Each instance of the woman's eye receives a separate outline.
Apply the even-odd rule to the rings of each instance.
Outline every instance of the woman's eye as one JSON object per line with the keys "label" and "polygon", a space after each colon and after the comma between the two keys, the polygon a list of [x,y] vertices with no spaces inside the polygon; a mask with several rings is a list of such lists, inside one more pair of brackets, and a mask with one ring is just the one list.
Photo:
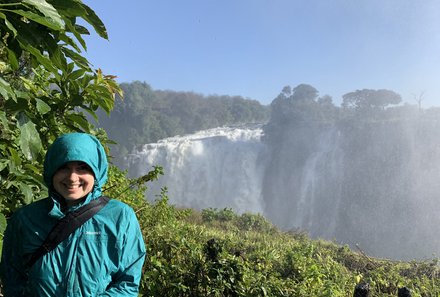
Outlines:
{"label": "woman's eye", "polygon": [[67,168],[68,170],[67,165],[61,165],[63,166],[59,167],[57,171],[62,170],[66,170]]}
{"label": "woman's eye", "polygon": [[83,171],[87,171],[87,172],[91,171],[90,167],[89,166],[84,164],[85,165],[80,165],[78,168],[78,170]]}

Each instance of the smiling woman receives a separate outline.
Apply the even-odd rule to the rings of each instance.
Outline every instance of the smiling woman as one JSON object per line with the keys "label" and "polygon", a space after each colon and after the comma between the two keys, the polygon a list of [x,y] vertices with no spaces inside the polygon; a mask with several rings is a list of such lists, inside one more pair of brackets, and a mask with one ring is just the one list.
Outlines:
{"label": "smiling woman", "polygon": [[59,169],[55,173],[53,179],[53,186],[56,192],[65,198],[66,202],[68,206],[72,206],[79,203],[81,199],[86,197],[88,193],[92,191],[94,183],[94,175],[92,169],[84,162],[73,161],[65,164]]}
{"label": "smiling woman", "polygon": [[[102,187],[107,180],[108,165],[105,151],[98,139],[86,133],[69,133],[57,138],[47,152],[44,164],[44,180],[49,190],[49,197],[30,204],[16,211],[9,221],[5,234],[0,270],[4,296],[127,296],[137,296],[142,266],[145,258],[145,246],[135,213],[128,205],[116,200],[109,200],[101,209],[78,226],[76,222],[78,218],[77,214],[84,210],[88,211],[102,199]],[[35,257],[36,251],[46,248],[49,236],[54,233],[50,230],[66,229],[75,224],[73,232],[53,249],[39,257]],[[56,235],[61,237],[61,231]]]}

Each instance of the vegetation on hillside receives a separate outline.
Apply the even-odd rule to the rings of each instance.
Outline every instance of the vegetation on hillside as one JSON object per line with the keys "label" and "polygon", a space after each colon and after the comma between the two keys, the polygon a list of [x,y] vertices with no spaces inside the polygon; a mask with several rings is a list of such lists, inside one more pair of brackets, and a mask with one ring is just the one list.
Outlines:
{"label": "vegetation on hillside", "polygon": [[136,146],[154,142],[167,137],[192,133],[196,131],[228,125],[233,125],[245,123],[266,122],[269,117],[269,107],[261,105],[257,100],[245,99],[239,96],[220,96],[216,95],[206,96],[191,92],[181,92],[153,90],[147,83],[137,81],[130,83],[122,83],[121,87],[124,92],[124,100],[117,100],[111,113],[107,115],[102,112],[98,112],[99,121],[97,125],[107,132],[109,137],[118,143],[112,148],[112,153],[116,158],[124,156]]}
{"label": "vegetation on hillside", "polygon": [[[282,232],[260,215],[247,213],[239,215],[228,209],[206,209],[199,212],[189,209],[179,209],[169,204],[165,189],[153,204],[143,199],[143,191],[142,186],[135,191],[128,191],[123,199],[134,207],[140,221],[147,248],[147,257],[141,284],[141,296],[281,296],[324,296],[329,297],[352,296],[356,286],[365,282],[370,288],[370,296],[396,296],[399,288],[408,288],[413,296],[425,297],[438,296],[440,292],[440,268],[436,259],[424,262],[399,262],[369,257],[361,252],[354,252],[347,247],[321,240],[310,240],[306,234],[298,231]],[[118,177],[113,173],[109,183],[124,187],[131,183],[122,174]],[[116,187],[111,190],[118,192],[124,189]]]}

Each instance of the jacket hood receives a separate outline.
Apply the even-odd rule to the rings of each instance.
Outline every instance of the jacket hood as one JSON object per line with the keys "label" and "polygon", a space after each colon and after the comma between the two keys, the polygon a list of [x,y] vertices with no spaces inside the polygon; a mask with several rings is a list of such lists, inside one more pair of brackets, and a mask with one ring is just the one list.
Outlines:
{"label": "jacket hood", "polygon": [[51,195],[53,194],[53,187],[52,182],[55,172],[63,165],[67,162],[74,161],[81,161],[87,163],[93,171],[95,178],[95,182],[91,197],[86,200],[90,200],[101,196],[103,186],[107,180],[108,164],[106,155],[103,147],[97,138],[89,134],[83,133],[68,133],[70,134],[65,134],[56,139],[47,152],[44,163],[44,170],[43,177]]}

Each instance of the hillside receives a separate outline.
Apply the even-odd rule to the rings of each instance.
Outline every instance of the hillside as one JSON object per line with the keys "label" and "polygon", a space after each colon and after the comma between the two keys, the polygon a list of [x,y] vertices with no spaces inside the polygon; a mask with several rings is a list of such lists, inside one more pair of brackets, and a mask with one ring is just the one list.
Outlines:
{"label": "hillside", "polygon": [[[139,218],[147,248],[147,258],[141,285],[142,296],[327,296],[352,296],[356,286],[360,284],[368,284],[371,296],[397,296],[399,288],[405,288],[411,291],[411,296],[438,296],[440,292],[440,284],[438,259],[404,262],[370,257],[360,250],[355,251],[345,246],[322,240],[312,240],[300,230],[282,232],[276,228],[266,219],[260,215],[245,213],[239,216],[229,209],[205,209],[200,212],[189,209],[180,209],[169,204],[166,191],[153,203],[143,200],[144,187],[118,194],[125,187],[134,182],[126,180],[121,173],[112,168],[109,184],[110,189],[107,193],[111,196],[117,196],[134,207]],[[139,180],[153,179],[151,174]]]}
{"label": "hillside", "polygon": [[274,228],[262,216],[246,214],[238,216],[227,209],[221,210],[207,210],[197,213],[190,210],[177,210],[167,204],[165,199],[143,211],[140,217],[149,253],[142,284],[144,296],[350,296],[356,285],[362,282],[369,283],[372,296],[397,296],[398,288],[406,286],[417,296],[438,296],[440,283],[437,260],[425,262],[397,262],[372,258],[360,252],[355,252],[344,246],[339,246],[328,241],[310,240],[304,233],[298,232],[283,233]]}

